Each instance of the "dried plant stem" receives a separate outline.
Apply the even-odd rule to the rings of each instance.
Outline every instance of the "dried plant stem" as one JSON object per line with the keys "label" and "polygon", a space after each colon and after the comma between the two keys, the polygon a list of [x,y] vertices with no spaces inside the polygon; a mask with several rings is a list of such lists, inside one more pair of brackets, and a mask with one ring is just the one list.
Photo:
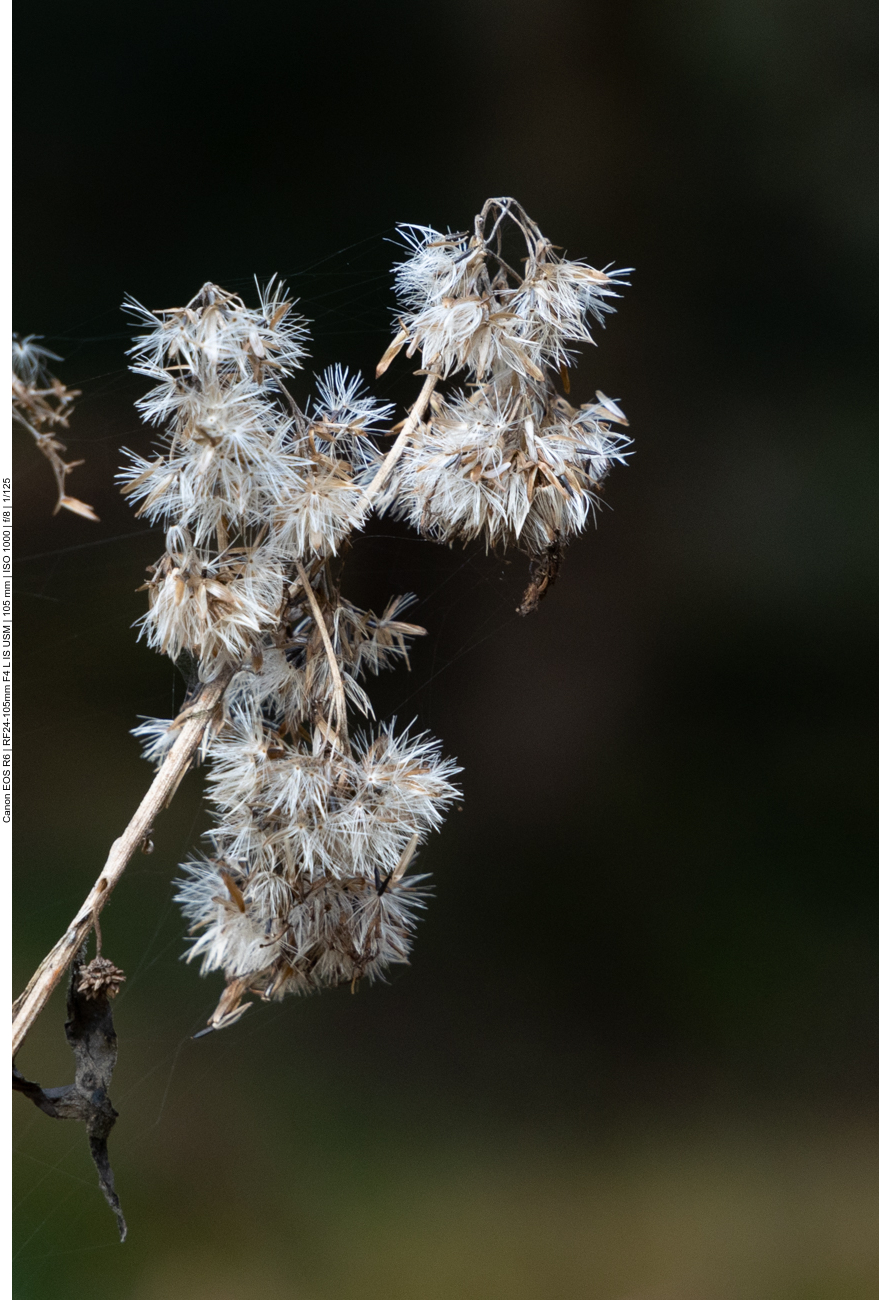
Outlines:
{"label": "dried plant stem", "polygon": [[203,688],[200,698],[189,711],[189,716],[136,812],[123,833],[113,844],[102,872],[65,933],[41,963],[22,994],[13,1005],[13,1058],[19,1049],[30,1029],[87,937],[127,865],[150,831],[157,815],[171,799],[194,756],[215,710],[220,703],[231,676],[229,671]]}
{"label": "dried plant stem", "polygon": [[343,746],[347,748],[347,718],[345,690],[337,659],[322,611],[307,577],[306,571],[300,561],[295,561],[300,582],[306,594],[316,623],[322,639],[334,684],[334,699],[338,730]]}
{"label": "dried plant stem", "polygon": [[369,507],[378,495],[396,464],[426,410],[439,378],[438,373],[429,373],[415,402],[397,438],[374,477],[364,490],[359,504],[361,520]]}
{"label": "dried plant stem", "polygon": [[[48,419],[50,427],[41,431],[25,418],[13,404],[12,416],[34,439],[38,448],[50,463],[58,490],[58,500],[52,513],[57,514],[62,507],[98,523],[98,517],[90,506],[66,494],[66,478],[71,471],[85,462],[81,460],[66,463],[61,454],[67,447],[50,431],[54,424],[60,424],[62,428],[67,428],[68,415],[55,418],[57,414],[45,401],[46,396],[55,395],[54,390],[36,391],[30,390],[13,376],[13,402],[19,401],[37,412],[37,424]],[[79,395],[71,392],[68,397]],[[61,394],[68,392],[62,388]]]}

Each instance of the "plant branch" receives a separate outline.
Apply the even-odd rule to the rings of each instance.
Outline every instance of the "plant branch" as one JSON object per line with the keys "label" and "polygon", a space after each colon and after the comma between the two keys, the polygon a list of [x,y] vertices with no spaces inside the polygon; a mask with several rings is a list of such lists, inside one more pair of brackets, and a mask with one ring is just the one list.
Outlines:
{"label": "plant branch", "polygon": [[335,706],[337,717],[337,724],[343,745],[347,746],[347,710],[344,684],[338,662],[321,609],[302,564],[296,560],[296,567],[300,581],[307,596],[313,615],[321,636],[334,684]]}
{"label": "plant branch", "polygon": [[376,474],[364,490],[359,503],[359,511],[361,521],[384,485],[416,428],[428,405],[439,378],[437,373],[429,373],[415,402],[396,440]]}
{"label": "plant branch", "polygon": [[113,844],[103,870],[67,930],[39,966],[24,991],[13,1005],[13,1057],[87,937],[130,860],[148,835],[158,814],[171,799],[194,756],[231,677],[228,672],[204,687],[199,700],[189,709],[189,716],[140,805],[123,833]]}

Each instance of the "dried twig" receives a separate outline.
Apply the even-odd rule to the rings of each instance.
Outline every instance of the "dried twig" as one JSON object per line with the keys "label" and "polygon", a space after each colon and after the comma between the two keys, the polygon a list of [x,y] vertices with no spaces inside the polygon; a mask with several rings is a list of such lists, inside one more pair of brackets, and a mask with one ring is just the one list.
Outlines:
{"label": "dried twig", "polygon": [[439,378],[437,373],[429,373],[426,378],[418,397],[395,441],[376,474],[364,490],[359,503],[360,519],[364,517],[369,507],[375,500],[391,473],[416,429],[428,405]]}
{"label": "dried twig", "polygon": [[306,595],[323,643],[334,685],[334,704],[336,716],[336,724],[343,746],[347,747],[347,711],[344,684],[332,642],[320,607],[302,564],[296,560],[296,567],[300,582]]}
{"label": "dried twig", "polygon": [[128,863],[147,837],[158,814],[169,801],[190,764],[228,684],[231,674],[227,673],[204,687],[196,709],[181,728],[178,737],[125,831],[114,843],[102,872],[65,933],[41,963],[23,992],[13,1005],[13,1058],[17,1053],[29,1030],[92,929],[96,918],[105,905]]}
{"label": "dried twig", "polygon": [[58,427],[68,429],[74,399],[80,395],[78,390],[69,389],[47,371],[46,359],[60,359],[35,342],[35,335],[23,339],[13,335],[12,417],[32,435],[38,448],[50,463],[58,490],[58,498],[53,514],[64,508],[92,521],[98,521],[98,517],[91,506],[66,493],[66,478],[69,473],[84,461],[66,462],[63,456],[67,446],[53,434]]}

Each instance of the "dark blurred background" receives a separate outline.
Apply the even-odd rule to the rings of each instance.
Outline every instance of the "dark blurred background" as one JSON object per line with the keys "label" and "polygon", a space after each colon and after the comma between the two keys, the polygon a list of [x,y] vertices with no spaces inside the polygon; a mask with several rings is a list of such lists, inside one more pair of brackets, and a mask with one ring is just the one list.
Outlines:
{"label": "dark blurred background", "polygon": [[[412,589],[430,638],[416,644],[412,666],[375,683],[380,716],[419,717],[463,763],[466,800],[421,855],[436,888],[413,958],[387,985],[254,1009],[230,1031],[193,1043],[222,986],[180,963],[184,926],[172,898],[176,867],[207,826],[194,773],[156,828],[156,853],[131,865],[103,919],[104,949],[128,974],[116,1015],[120,1044],[111,1150],[131,1236],[120,1249],[78,1127],[56,1124],[16,1097],[18,1297],[107,1300],[594,1300],[865,1300],[879,1289],[879,889],[875,872],[876,440],[875,335],[879,249],[877,9],[867,0],[472,1],[435,6],[297,3],[49,3],[17,9],[15,329],[45,334],[63,381],[82,390],[67,444],[84,462],[69,484],[102,518],[53,517],[50,469],[23,437],[15,442],[16,987],[66,926],[150,779],[128,728],[181,706],[183,680],[135,638],[145,568],[163,548],[114,492],[120,448],[149,445],[131,404],[143,387],[124,368],[131,330],[118,306],[127,292],[154,308],[182,304],[209,278],[253,298],[252,275],[284,274],[314,327],[315,366],[338,360],[369,375],[390,338],[395,221],[465,229],[488,195],[512,194],[570,256],[636,267],[631,287],[573,378],[575,401],[611,393],[629,415],[637,454],[611,477],[599,526],[573,545],[560,582],[532,620],[514,614],[528,571],[521,558],[444,550],[375,520],[349,562],[349,594],[364,603]],[[21,1069],[48,1087],[72,1076],[58,994],[19,1055]],[[399,359],[377,389],[404,408],[419,384]]]}

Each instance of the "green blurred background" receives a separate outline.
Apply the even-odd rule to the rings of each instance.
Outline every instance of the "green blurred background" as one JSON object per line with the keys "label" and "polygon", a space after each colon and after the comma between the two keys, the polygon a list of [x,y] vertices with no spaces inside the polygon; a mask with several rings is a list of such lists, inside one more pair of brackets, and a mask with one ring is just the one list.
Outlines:
{"label": "green blurred background", "polygon": [[[194,1043],[222,984],[180,963],[184,926],[172,900],[174,871],[207,825],[193,774],[157,827],[155,854],[133,862],[104,917],[104,949],[128,974],[116,1015],[120,1046],[111,1155],[131,1234],[120,1248],[78,1128],[52,1122],[15,1097],[17,1298],[117,1300],[871,1300],[879,1291],[879,896],[875,868],[876,469],[875,335],[879,246],[877,11],[867,0],[638,0],[619,4],[545,0],[452,0],[444,6],[344,3],[49,3],[18,7],[16,330],[46,334],[64,381],[82,390],[68,446],[85,460],[70,489],[97,508],[101,524],[56,516],[48,467],[21,438],[15,449],[16,987],[63,930],[150,778],[127,731],[141,714],[171,715],[183,692],[173,666],[135,641],[144,569],[163,549],[113,492],[120,447],[149,445],[131,405],[142,386],[125,372],[125,292],[153,307],[180,305],[208,278],[252,296],[252,275],[285,274],[313,323],[315,364],[339,360],[369,374],[389,339],[394,222],[466,228],[487,195],[512,194],[569,255],[636,267],[631,289],[573,378],[577,402],[602,387],[630,416],[637,454],[610,478],[601,524],[573,546],[559,585],[531,621],[513,613],[527,575],[521,559],[439,549],[386,522],[373,523],[348,566],[349,595],[367,602],[412,589],[430,638],[416,645],[412,667],[376,682],[379,716],[419,717],[463,763],[466,800],[420,858],[436,885],[410,967],[383,986],[254,1009],[233,1029]],[[58,995],[19,1054],[22,1071],[49,1087],[71,1077]],[[377,390],[404,406],[418,384],[398,361]]]}

